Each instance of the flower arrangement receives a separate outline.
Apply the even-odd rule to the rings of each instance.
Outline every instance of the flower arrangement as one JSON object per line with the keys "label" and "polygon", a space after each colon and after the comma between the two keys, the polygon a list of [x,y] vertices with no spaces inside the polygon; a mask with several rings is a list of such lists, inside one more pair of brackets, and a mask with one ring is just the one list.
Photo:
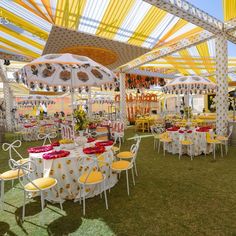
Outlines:
{"label": "flower arrangement", "polygon": [[191,119],[193,114],[192,113],[192,109],[189,105],[189,107],[184,107],[184,113],[185,119]]}
{"label": "flower arrangement", "polygon": [[86,113],[82,108],[81,106],[79,109],[75,110],[73,116],[75,120],[75,131],[83,130],[83,129],[87,128],[88,124],[87,114]]}
{"label": "flower arrangement", "polygon": [[70,139],[63,139],[58,142],[61,144],[69,144],[74,143],[74,141]]}

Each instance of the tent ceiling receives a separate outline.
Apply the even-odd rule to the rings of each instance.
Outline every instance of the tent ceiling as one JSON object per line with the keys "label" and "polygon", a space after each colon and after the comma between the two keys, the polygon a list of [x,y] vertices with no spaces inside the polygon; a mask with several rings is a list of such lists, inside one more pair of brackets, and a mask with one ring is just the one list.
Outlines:
{"label": "tent ceiling", "polygon": [[126,43],[115,41],[100,37],[96,37],[92,35],[87,34],[76,31],[74,31],[64,28],[53,26],[45,47],[43,54],[60,53],[70,53],[88,56],[99,63],[104,64],[110,69],[114,69],[144,54],[150,50],[143,48],[134,45],[130,45]]}
{"label": "tent ceiling", "polygon": [[33,0],[29,1],[17,0],[0,0],[0,9],[6,20],[5,24],[0,25],[0,52],[34,58],[40,56],[42,53],[53,24],[70,29],[117,41],[124,42],[128,44],[150,49],[154,47],[159,46],[174,40],[179,40],[186,37],[191,34],[202,31],[202,29],[177,17],[155,7],[141,0],[128,0],[124,1],[118,0],[76,0],[72,1],[66,0],[63,1],[59,0]]}

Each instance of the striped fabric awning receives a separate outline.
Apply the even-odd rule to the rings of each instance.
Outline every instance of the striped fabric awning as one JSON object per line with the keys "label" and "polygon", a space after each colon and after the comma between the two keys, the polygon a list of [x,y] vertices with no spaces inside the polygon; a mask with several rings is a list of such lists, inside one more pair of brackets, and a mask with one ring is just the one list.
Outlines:
{"label": "striped fabric awning", "polygon": [[202,29],[175,16],[157,8],[141,0],[128,0],[124,1],[118,0],[76,0],[72,1],[68,0],[32,0],[28,1],[24,0],[0,0],[0,10],[1,16],[5,19],[5,23],[0,25],[0,52],[29,56],[35,58],[41,55],[45,44],[53,24],[71,29],[122,42],[150,49],[168,42],[185,38],[192,34],[202,31]]}

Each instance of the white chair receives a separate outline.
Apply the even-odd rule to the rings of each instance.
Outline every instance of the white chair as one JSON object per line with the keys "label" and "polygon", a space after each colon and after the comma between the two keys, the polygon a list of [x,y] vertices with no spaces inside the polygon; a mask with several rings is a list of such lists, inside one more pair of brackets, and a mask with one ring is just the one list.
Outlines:
{"label": "white chair", "polygon": [[[132,157],[128,159],[130,159],[130,161],[125,160],[121,160],[112,162],[111,166],[111,170],[115,171],[119,173],[122,173],[120,172],[125,171],[126,173],[127,189],[127,193],[129,197],[130,192],[129,187],[129,176],[128,171],[131,169],[133,183],[135,187],[135,183],[134,174],[133,168],[135,165],[137,155],[132,155]],[[139,147],[139,143],[135,143],[132,149],[133,152],[137,154],[138,149]]]}
{"label": "white chair", "polygon": [[138,135],[136,139],[136,144],[133,144],[130,149],[130,151],[124,151],[117,154],[117,158],[125,160],[133,159],[134,158],[134,167],[136,176],[138,176],[136,161],[135,160],[136,160],[137,152],[138,152],[141,140],[141,139]]}
{"label": "white chair", "polygon": [[[78,182],[81,187],[80,190],[80,204],[83,197],[83,215],[85,215],[86,201],[86,186],[95,185],[99,187],[100,191],[103,189],[105,200],[106,209],[108,209],[108,204],[106,192],[105,183],[106,177],[100,170],[100,168],[97,161],[93,160],[95,161],[93,162],[88,165],[88,169],[83,168],[82,175],[79,177]],[[84,157],[85,159],[88,157]],[[96,167],[93,166],[95,165]]]}
{"label": "white chair", "polygon": [[4,210],[4,192],[5,194],[4,186],[6,181],[12,181],[12,187],[13,185],[13,181],[23,177],[24,175],[25,174],[21,171],[16,170],[18,169],[13,169],[11,163],[12,162],[17,163],[14,165],[19,165],[15,160],[11,159],[9,160],[9,164],[11,168],[12,169],[1,174],[0,175],[1,187],[1,191],[0,202],[1,210]]}
{"label": "white chair", "polygon": [[[10,160],[12,168],[13,169],[18,172],[18,178],[21,185],[24,191],[24,198],[22,216],[22,221],[24,221],[25,215],[25,203],[27,196],[31,196],[32,193],[40,192],[39,193],[41,197],[41,207],[42,211],[43,211],[45,203],[45,199],[44,195],[45,191],[46,191],[53,188],[57,185],[57,191],[61,210],[63,209],[62,205],[62,201],[60,196],[60,192],[57,184],[57,180],[53,178],[47,177],[46,179],[45,177],[32,180],[30,176],[31,176],[32,173],[36,171],[36,167],[34,162],[30,161],[25,163],[21,165],[18,165],[14,160]],[[24,177],[24,182],[22,179],[22,174]]]}
{"label": "white chair", "polygon": [[[112,145],[112,150],[114,153],[115,154],[119,152],[120,152],[121,147],[122,139],[115,131],[112,135],[112,137],[114,140],[113,147]],[[118,145],[117,147],[117,143],[118,141]]]}
{"label": "white chair", "polygon": [[161,144],[162,142],[163,146],[163,153],[165,157],[165,155],[166,145],[170,145],[171,143],[172,147],[172,153],[173,151],[173,142],[171,138],[167,132],[165,132],[161,134],[160,135],[158,150],[158,154],[160,152]]}
{"label": "white chair", "polygon": [[38,134],[38,139],[43,140],[43,145],[42,143],[43,146],[46,145],[47,141],[48,141],[50,145],[51,143],[51,139],[53,139],[57,137],[57,133],[53,132],[54,133],[47,133],[43,134],[43,133]]}
{"label": "white chair", "polygon": [[72,128],[68,125],[65,125],[61,124],[61,135],[63,139],[74,139],[74,132]]}
{"label": "white chair", "polygon": [[[14,142],[10,143],[5,143],[2,145],[2,149],[9,152],[9,159],[13,159],[19,164],[23,164],[23,163],[28,161],[30,159],[28,158],[23,158],[21,154],[17,151],[17,148],[20,148],[22,144],[23,143],[19,140],[15,140]],[[13,153],[16,154],[17,157],[17,161],[16,158],[16,157],[13,156]]]}
{"label": "white chair", "polygon": [[184,134],[180,134],[179,137],[179,158],[180,160],[183,153],[183,146],[185,146],[188,150],[189,148],[188,152],[189,150],[191,160],[193,160],[194,150],[193,135],[192,133],[192,135],[188,135],[188,137],[184,137],[186,136]]}
{"label": "white chair", "polygon": [[233,126],[230,126],[229,128],[229,132],[227,136],[218,136],[215,138],[221,142],[222,143],[220,144],[225,146],[225,152],[227,156],[228,152],[228,142],[230,137],[231,137],[233,130]]}
{"label": "white chair", "polygon": [[155,126],[157,125],[152,125],[150,128],[152,134],[154,138],[154,150],[158,147],[160,138],[160,134],[163,132],[163,129],[159,127]]}

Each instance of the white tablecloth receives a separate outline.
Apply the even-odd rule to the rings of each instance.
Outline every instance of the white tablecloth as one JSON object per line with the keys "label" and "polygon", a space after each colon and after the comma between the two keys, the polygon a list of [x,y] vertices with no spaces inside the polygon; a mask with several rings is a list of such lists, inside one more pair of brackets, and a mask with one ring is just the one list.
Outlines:
{"label": "white tablecloth", "polygon": [[[80,194],[80,185],[78,184],[78,180],[84,170],[95,167],[97,165],[94,161],[98,157],[95,155],[88,156],[83,162],[81,159],[81,155],[85,156],[81,148],[77,147],[73,150],[69,150],[71,154],[67,157],[50,160],[46,160],[42,158],[43,153],[29,155],[30,159],[35,162],[37,168],[35,173],[34,178],[47,177],[51,177],[57,179],[58,183],[59,190],[61,195],[61,198],[69,200],[73,199],[75,200],[79,200]],[[101,167],[101,171],[106,175],[105,188],[108,189],[114,186],[118,182],[117,173],[111,171],[108,164],[103,163],[105,164]],[[92,197],[99,194],[104,190],[95,185],[91,185],[86,187],[86,198]],[[59,200],[57,193],[54,188],[53,190],[49,190],[46,194],[47,199],[55,202]],[[113,155],[111,147],[107,147],[107,151],[109,155]]]}
{"label": "white tablecloth", "polygon": [[[208,154],[212,152],[213,150],[211,145],[207,145],[206,140],[206,132],[198,132],[194,130],[193,133],[184,133],[185,139],[192,140],[193,142],[194,156],[197,156],[202,154],[206,152],[206,154]],[[169,136],[172,140],[172,143],[166,145],[166,149],[167,151],[172,153],[175,154],[179,153],[179,143],[180,135],[184,135],[182,134],[180,134],[179,131],[167,131]],[[190,151],[192,151],[186,146],[182,146],[182,153],[190,155]],[[210,133],[213,133],[213,131],[210,131]]]}

